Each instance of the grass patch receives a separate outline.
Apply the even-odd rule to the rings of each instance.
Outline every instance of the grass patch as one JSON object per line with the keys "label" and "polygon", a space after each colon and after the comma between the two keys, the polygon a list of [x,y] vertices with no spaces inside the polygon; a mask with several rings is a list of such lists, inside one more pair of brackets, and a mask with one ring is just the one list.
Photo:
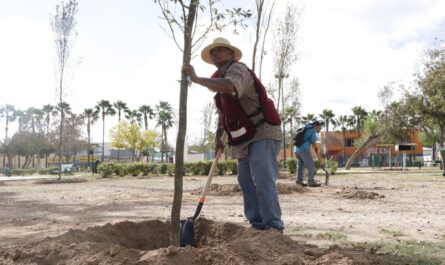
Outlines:
{"label": "grass patch", "polygon": [[394,237],[406,236],[405,235],[405,234],[400,231],[393,230],[382,228],[380,229],[380,233],[390,235]]}
{"label": "grass patch", "polygon": [[327,232],[321,233],[317,235],[317,238],[322,239],[326,239],[335,241],[339,240],[343,240],[347,239],[347,236],[342,233],[335,231],[329,231]]}
{"label": "grass patch", "polygon": [[[357,243],[352,245],[358,248],[365,249],[373,253],[380,254],[386,254],[395,255],[400,257],[402,264],[431,265],[443,265],[445,261],[445,241],[436,243],[432,242],[410,241],[402,241],[398,243],[390,242],[376,241],[378,242],[362,243]],[[388,262],[382,265],[393,263]]]}

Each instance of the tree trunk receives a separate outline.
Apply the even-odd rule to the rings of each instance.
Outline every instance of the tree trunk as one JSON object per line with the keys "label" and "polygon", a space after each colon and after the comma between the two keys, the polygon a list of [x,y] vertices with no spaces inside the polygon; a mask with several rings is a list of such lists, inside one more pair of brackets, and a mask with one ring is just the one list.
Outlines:
{"label": "tree trunk", "polygon": [[102,116],[103,124],[103,132],[102,147],[102,157],[101,161],[104,161],[104,144],[105,128],[105,115]]}
{"label": "tree trunk", "polygon": [[378,135],[370,135],[361,146],[357,148],[353,154],[347,161],[345,166],[345,170],[349,170],[362,150],[366,149],[369,144],[378,138]]}
{"label": "tree trunk", "polygon": [[[59,141],[59,162],[59,173],[58,171],[59,180],[61,180],[62,170],[62,165],[63,147],[63,133],[64,115],[64,111],[62,107],[61,109],[61,120],[60,124]],[[62,104],[62,101],[61,102]]]}
{"label": "tree trunk", "polygon": [[[187,107],[188,85],[186,76],[183,73],[180,84],[180,91],[179,124],[176,143],[175,162],[176,160],[174,183],[174,194],[171,215],[171,228],[170,241],[171,245],[178,246],[180,245],[180,217],[182,202],[184,167],[184,146],[187,127]],[[191,1],[189,7],[189,12],[187,18],[187,22],[185,26],[184,36],[183,63],[190,63],[191,57],[192,30],[194,26],[197,6],[197,1]]]}

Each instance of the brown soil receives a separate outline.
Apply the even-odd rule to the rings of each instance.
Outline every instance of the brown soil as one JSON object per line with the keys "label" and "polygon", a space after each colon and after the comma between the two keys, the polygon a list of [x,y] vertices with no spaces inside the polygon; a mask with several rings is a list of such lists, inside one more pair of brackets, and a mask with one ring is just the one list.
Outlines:
{"label": "brown soil", "polygon": [[134,222],[121,222],[113,225],[108,224],[83,230],[71,230],[59,236],[12,248],[0,250],[0,263],[6,265],[11,264],[138,264],[186,265],[211,264],[218,265],[241,264],[334,264],[381,264],[383,259],[396,261],[395,257],[377,255],[355,250],[342,248],[334,246],[324,250],[313,245],[302,244],[295,241],[275,230],[259,231],[230,223],[216,222],[204,219],[200,219],[195,223],[197,247],[177,248],[169,245],[168,237],[170,226],[169,222],[154,221]]}
{"label": "brown soil", "polygon": [[[231,191],[226,195],[209,194],[199,219],[195,225],[198,248],[169,248],[169,234],[173,181],[171,177],[100,179],[80,175],[60,183],[52,179],[48,181],[0,181],[0,264],[37,264],[41,265],[70,264],[221,264],[400,264],[398,257],[371,253],[349,247],[351,242],[366,242],[395,240],[392,235],[381,232],[388,230],[401,232],[396,240],[412,240],[430,242],[441,241],[445,237],[444,178],[435,173],[416,173],[408,174],[390,173],[334,175],[331,179],[331,185],[317,188],[305,188],[295,185],[292,179],[279,179],[278,184],[282,212],[286,227],[283,235],[274,230],[258,231],[251,229],[243,214],[243,205],[241,192],[231,192],[236,186],[236,176],[215,177],[213,183],[221,190]],[[194,213],[199,195],[192,194],[206,182],[206,177],[184,177],[184,191],[182,209],[182,219]],[[330,231],[343,234],[347,240],[329,240],[319,236]],[[349,193],[355,200],[345,197]],[[79,178],[87,181],[78,183]]]}

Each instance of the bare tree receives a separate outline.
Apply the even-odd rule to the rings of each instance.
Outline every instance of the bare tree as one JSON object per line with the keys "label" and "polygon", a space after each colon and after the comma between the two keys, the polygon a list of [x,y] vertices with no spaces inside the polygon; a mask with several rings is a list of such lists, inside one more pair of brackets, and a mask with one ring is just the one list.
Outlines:
{"label": "bare tree", "polygon": [[[196,50],[211,31],[216,30],[220,30],[229,25],[236,25],[245,26],[240,19],[250,17],[251,14],[239,8],[225,9],[225,13],[221,13],[215,6],[218,1],[212,0],[203,1],[197,0],[182,1],[172,0],[154,0],[158,4],[162,14],[162,17],[168,25],[168,33],[175,43],[183,55],[182,64],[190,63],[192,54]],[[179,246],[180,240],[180,227],[179,223],[182,200],[184,167],[184,147],[187,124],[187,108],[188,82],[185,74],[181,73],[179,113],[178,130],[176,142],[176,148],[175,159],[176,163],[175,172],[174,195],[171,216],[172,227],[170,241],[172,245]],[[206,23],[202,26],[197,23],[201,17],[207,17]]]}
{"label": "bare tree", "polygon": [[[281,114],[283,118],[285,111],[285,98],[283,84],[283,79],[288,77],[292,66],[295,62],[297,58],[296,51],[300,14],[300,9],[296,6],[288,2],[284,17],[278,20],[276,29],[274,32],[275,37],[274,38],[275,41],[273,46],[275,54],[274,61],[275,76],[278,80],[278,84],[277,109],[280,110],[280,99],[281,101]],[[286,151],[286,139],[285,122],[282,123],[283,129],[283,147]],[[284,164],[285,166],[286,152],[284,152]]]}
{"label": "bare tree", "polygon": [[[258,58],[259,57],[259,67],[258,75],[261,80],[261,72],[263,59],[265,55],[265,42],[268,31],[270,26],[271,18],[274,8],[275,0],[270,1],[264,0],[255,0],[256,9],[255,18],[255,39],[253,48],[252,61],[252,70],[255,71],[256,69],[256,63]],[[261,41],[261,47],[259,52],[259,56],[257,54],[258,46]]]}
{"label": "bare tree", "polygon": [[215,126],[215,122],[214,118],[216,113],[216,109],[213,103],[208,103],[202,110],[202,114],[201,121],[202,131],[201,138],[199,142],[199,144],[202,149],[201,151],[205,151],[208,148],[209,144],[213,144],[214,140],[214,136],[213,130]]}
{"label": "bare tree", "polygon": [[[78,11],[78,4],[76,0],[69,0],[60,2],[60,5],[56,5],[55,13],[51,18],[51,26],[55,36],[56,60],[56,73],[58,81],[56,92],[58,96],[56,100],[58,106],[61,106],[64,102],[65,93],[64,92],[64,84],[66,77],[66,72],[73,47],[74,38],[77,34],[75,30],[76,21],[75,17]],[[65,117],[64,108],[60,108],[59,145],[58,149],[59,163],[59,180],[61,179],[63,148],[63,130]]]}

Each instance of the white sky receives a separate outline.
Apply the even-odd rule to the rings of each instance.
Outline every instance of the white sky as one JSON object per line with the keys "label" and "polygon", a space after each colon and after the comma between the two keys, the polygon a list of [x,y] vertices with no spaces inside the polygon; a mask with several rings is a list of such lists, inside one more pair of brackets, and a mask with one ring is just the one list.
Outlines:
{"label": "white sky", "polygon": [[[434,38],[445,39],[445,0],[292,0],[304,9],[300,27],[300,37],[297,50],[299,57],[290,76],[299,77],[302,94],[302,113],[318,114],[325,108],[333,110],[335,115],[350,114],[352,107],[359,105],[369,111],[380,108],[377,93],[387,82],[394,81],[410,85],[419,68],[424,51],[434,42]],[[113,101],[122,100],[134,109],[145,103],[153,107],[161,101],[169,101],[176,111],[179,107],[179,79],[182,57],[178,49],[160,27],[166,25],[158,17],[160,13],[153,0],[79,0],[79,10],[76,29],[78,33],[74,47],[73,75],[67,87],[67,101],[76,113],[93,106],[101,99]],[[55,75],[53,35],[49,22],[58,0],[0,0],[0,104],[11,104],[18,108],[41,107],[45,104],[54,104],[56,83]],[[189,140],[199,136],[198,124],[202,108],[212,100],[212,94],[202,87],[194,85],[189,89],[188,104],[188,130]],[[250,65],[253,33],[240,30],[241,35],[233,36],[222,34],[243,51],[243,61]],[[215,68],[202,62],[199,56],[192,61],[199,75],[209,76]],[[263,71],[263,84],[274,82],[270,60]],[[227,8],[233,2],[238,6],[253,8],[253,0],[223,1]],[[100,141],[102,124],[98,122],[93,128],[93,141]],[[117,121],[116,117],[107,118],[107,131]],[[286,0],[276,0],[281,9],[285,6]],[[172,128],[170,142],[176,136],[176,128]],[[154,120],[149,126],[154,128]],[[1,128],[0,137],[4,134]]]}

